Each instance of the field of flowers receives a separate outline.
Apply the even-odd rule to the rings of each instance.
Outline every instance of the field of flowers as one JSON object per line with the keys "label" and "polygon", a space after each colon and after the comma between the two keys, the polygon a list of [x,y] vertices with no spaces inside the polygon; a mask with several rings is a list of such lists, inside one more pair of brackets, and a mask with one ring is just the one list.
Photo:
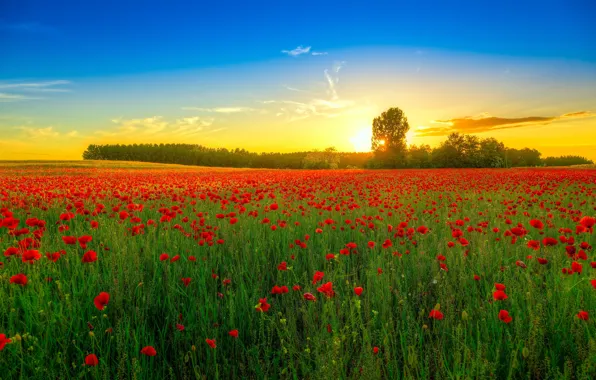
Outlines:
{"label": "field of flowers", "polygon": [[580,169],[340,171],[221,170],[214,169],[66,167],[0,166],[0,379],[67,378],[136,379],[253,378],[330,379],[351,378],[596,378],[596,257],[595,253],[596,171]]}

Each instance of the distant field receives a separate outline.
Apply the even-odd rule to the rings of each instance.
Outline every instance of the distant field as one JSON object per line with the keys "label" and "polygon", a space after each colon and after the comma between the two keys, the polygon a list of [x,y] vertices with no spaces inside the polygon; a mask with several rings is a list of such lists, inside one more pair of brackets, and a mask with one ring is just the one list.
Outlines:
{"label": "distant field", "polygon": [[257,170],[206,168],[116,161],[0,162],[0,379],[133,379],[411,379],[475,379],[479,378],[596,379],[596,233],[596,171],[580,169],[430,170]]}

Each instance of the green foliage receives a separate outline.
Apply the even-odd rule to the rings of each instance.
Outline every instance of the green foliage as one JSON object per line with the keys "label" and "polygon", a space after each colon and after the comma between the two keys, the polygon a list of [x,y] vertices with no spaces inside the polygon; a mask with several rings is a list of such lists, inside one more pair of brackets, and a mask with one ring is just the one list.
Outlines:
{"label": "green foliage", "polygon": [[543,160],[544,166],[564,166],[579,165],[594,164],[594,162],[585,158],[580,156],[570,155],[554,157],[547,157]]}
{"label": "green foliage", "polygon": [[375,154],[375,159],[381,167],[397,168],[406,166],[406,157],[407,153],[406,138],[406,134],[409,130],[408,120],[402,110],[396,107],[392,107],[385,111],[379,116],[374,119],[372,125],[372,137],[371,142],[372,150]]}
{"label": "green foliage", "polygon": [[337,151],[334,147],[330,147],[321,152],[315,151],[307,154],[303,161],[303,168],[308,169],[336,169],[339,167],[340,157]]}

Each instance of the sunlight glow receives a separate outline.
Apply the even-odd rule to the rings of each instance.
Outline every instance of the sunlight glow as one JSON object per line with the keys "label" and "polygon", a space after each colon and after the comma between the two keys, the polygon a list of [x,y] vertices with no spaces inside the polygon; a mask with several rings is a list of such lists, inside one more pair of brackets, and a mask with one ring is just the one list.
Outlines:
{"label": "sunlight glow", "polygon": [[367,152],[371,151],[371,145],[372,131],[370,127],[359,130],[357,134],[350,138],[350,141],[354,147],[354,151],[359,152]]}

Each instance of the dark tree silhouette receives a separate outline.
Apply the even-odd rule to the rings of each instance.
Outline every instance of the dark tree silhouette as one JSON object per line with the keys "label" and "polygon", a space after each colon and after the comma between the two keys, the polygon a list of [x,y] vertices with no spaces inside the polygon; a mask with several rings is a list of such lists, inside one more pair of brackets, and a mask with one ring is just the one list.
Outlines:
{"label": "dark tree silhouette", "polygon": [[384,112],[373,120],[371,145],[376,159],[380,162],[380,166],[385,167],[405,167],[407,148],[405,139],[406,134],[409,130],[409,125],[406,117],[403,111],[397,107],[393,107]]}

